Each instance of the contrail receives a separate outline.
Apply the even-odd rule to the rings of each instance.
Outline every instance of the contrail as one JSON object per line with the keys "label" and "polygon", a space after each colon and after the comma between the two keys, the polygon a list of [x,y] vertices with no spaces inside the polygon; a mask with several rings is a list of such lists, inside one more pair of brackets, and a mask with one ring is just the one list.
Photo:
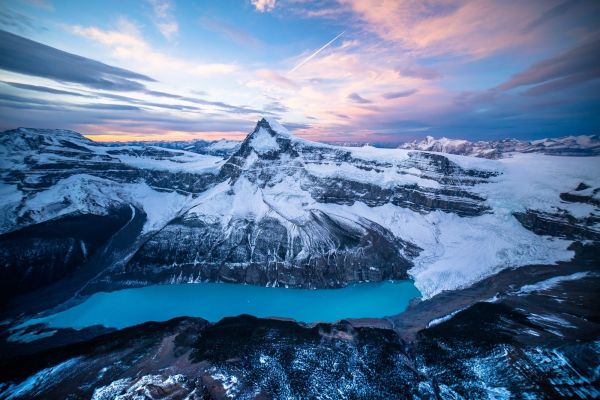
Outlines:
{"label": "contrail", "polygon": [[309,56],[298,64],[287,73],[288,74],[292,73],[293,72],[312,59],[322,51],[329,46],[346,32],[344,31],[338,35],[324,45]]}

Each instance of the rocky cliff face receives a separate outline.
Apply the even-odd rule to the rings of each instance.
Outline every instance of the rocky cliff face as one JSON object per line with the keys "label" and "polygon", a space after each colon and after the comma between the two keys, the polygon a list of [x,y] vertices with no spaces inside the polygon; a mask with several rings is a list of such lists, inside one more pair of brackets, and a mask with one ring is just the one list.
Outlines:
{"label": "rocky cliff face", "polygon": [[204,140],[182,141],[150,141],[118,143],[111,143],[108,145],[117,146],[127,145],[137,147],[146,147],[150,146],[175,150],[181,150],[206,155],[216,156],[224,158],[228,158],[239,149],[241,142],[242,141],[221,139],[220,140],[210,141]]}

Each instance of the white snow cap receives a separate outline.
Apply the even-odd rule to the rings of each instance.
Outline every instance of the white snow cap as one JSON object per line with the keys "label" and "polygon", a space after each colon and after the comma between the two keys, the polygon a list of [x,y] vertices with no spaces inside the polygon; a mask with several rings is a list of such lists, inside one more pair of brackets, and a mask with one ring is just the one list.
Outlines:
{"label": "white snow cap", "polygon": [[272,118],[263,117],[262,119],[264,120],[270,125],[271,129],[278,133],[282,135],[288,136],[292,136],[292,133],[282,126],[279,122]]}

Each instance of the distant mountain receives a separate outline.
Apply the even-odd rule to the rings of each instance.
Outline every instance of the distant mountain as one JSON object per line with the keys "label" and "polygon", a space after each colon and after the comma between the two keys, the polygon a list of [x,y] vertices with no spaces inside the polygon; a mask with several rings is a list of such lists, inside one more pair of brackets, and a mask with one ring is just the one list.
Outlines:
{"label": "distant mountain", "polygon": [[509,139],[490,141],[470,141],[458,139],[451,139],[443,137],[438,139],[428,136],[423,140],[404,143],[398,147],[402,149],[429,151],[494,159],[503,158],[506,154],[515,152],[524,153],[540,153],[549,155],[570,156],[595,156],[600,155],[600,137],[596,135],[584,135],[580,136],[569,136],[531,141],[522,141],[514,139]]}
{"label": "distant mountain", "polygon": [[122,146],[126,145],[140,147],[152,146],[178,150],[185,150],[191,152],[222,157],[229,157],[238,149],[242,142],[235,140],[220,139],[215,141],[203,140],[179,141],[144,141],[122,142],[117,142],[105,143],[109,146]]}

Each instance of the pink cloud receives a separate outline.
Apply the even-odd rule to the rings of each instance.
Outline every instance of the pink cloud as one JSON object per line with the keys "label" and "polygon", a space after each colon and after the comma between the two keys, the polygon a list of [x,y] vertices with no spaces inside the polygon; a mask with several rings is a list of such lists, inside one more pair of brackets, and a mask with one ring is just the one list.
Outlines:
{"label": "pink cloud", "polygon": [[521,45],[533,36],[522,31],[540,12],[540,6],[536,2],[504,1],[500,4],[496,1],[490,0],[467,1],[461,0],[422,1],[410,0],[339,0],[343,5],[350,6],[354,13],[363,23],[365,29],[375,33],[385,40],[392,41],[418,53],[437,54],[453,53],[477,57],[481,57],[509,47]]}
{"label": "pink cloud", "polygon": [[276,0],[251,0],[252,5],[259,11],[262,12],[267,12],[271,11],[275,8],[276,4]]}
{"label": "pink cloud", "polygon": [[271,82],[279,86],[290,89],[298,89],[299,85],[292,80],[272,70],[263,69],[258,71],[257,70],[257,75],[261,78]]}

